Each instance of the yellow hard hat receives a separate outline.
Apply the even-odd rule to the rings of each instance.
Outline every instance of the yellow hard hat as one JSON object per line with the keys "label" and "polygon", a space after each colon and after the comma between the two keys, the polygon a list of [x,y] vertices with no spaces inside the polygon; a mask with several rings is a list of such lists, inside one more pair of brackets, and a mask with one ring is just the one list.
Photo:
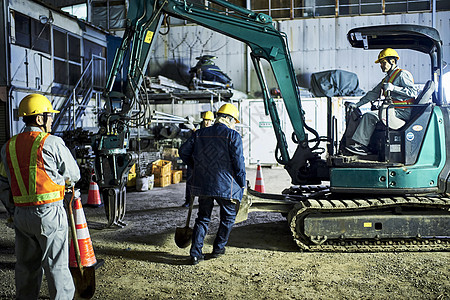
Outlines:
{"label": "yellow hard hat", "polygon": [[222,105],[218,111],[217,113],[220,114],[226,114],[231,116],[235,119],[237,123],[240,123],[239,119],[239,112],[237,108],[237,107],[232,104],[228,103]]}
{"label": "yellow hard hat", "polygon": [[35,115],[46,113],[59,113],[59,111],[54,110],[51,103],[48,98],[42,95],[38,94],[30,94],[23,98],[19,105],[19,117]]}
{"label": "yellow hard hat", "polygon": [[203,117],[201,117],[205,120],[213,120],[214,118],[214,114],[210,111],[206,111],[203,115]]}
{"label": "yellow hard hat", "polygon": [[381,60],[387,57],[396,57],[398,59],[400,58],[398,54],[394,49],[390,48],[386,48],[379,52],[378,59],[374,62],[376,63],[380,63]]}

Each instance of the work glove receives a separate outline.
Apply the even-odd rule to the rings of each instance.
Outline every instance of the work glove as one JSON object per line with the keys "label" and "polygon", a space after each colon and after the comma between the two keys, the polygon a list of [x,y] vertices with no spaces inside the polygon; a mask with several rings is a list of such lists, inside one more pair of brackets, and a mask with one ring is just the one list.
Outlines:
{"label": "work glove", "polygon": [[190,123],[191,122],[188,122],[184,123],[184,126],[188,129],[193,130],[191,131],[195,131],[196,128],[195,128],[194,124]]}
{"label": "work glove", "polygon": [[395,89],[395,85],[394,85],[391,83],[384,83],[383,86],[384,91],[388,92],[389,91],[394,91]]}
{"label": "work glove", "polygon": [[194,118],[192,116],[188,116],[187,118],[186,116],[186,123],[185,121],[184,125],[186,128],[191,130],[194,131],[196,130],[194,123],[193,125],[194,121]]}
{"label": "work glove", "polygon": [[353,109],[352,110],[356,108],[358,108],[357,104],[352,102],[345,102],[345,106],[349,109]]}

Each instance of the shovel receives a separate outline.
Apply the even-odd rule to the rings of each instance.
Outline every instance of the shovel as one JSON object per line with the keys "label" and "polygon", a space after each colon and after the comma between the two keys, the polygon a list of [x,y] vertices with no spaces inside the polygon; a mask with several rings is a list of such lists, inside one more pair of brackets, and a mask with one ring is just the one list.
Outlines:
{"label": "shovel", "polygon": [[178,227],[176,228],[175,237],[175,241],[176,245],[180,248],[184,248],[188,247],[191,243],[192,236],[193,232],[193,229],[189,228],[190,219],[192,211],[194,199],[191,195],[190,199],[188,217],[187,215],[186,226],[184,227]]}
{"label": "shovel", "polygon": [[76,227],[73,212],[72,206],[75,194],[74,188],[72,188],[72,196],[68,207],[69,213],[69,218],[71,229],[72,238],[73,242],[75,255],[78,267],[70,267],[71,274],[73,278],[76,290],[80,297],[87,299],[92,298],[95,292],[95,266],[87,267],[82,266],[81,263],[80,251],[76,231]]}

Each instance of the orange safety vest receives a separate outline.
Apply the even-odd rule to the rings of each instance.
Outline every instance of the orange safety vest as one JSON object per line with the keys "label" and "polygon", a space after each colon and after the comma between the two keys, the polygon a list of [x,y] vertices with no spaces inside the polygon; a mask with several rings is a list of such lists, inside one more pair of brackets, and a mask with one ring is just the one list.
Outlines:
{"label": "orange safety vest", "polygon": [[[13,137],[7,142],[6,151],[7,160],[10,172],[11,180],[10,184],[15,206],[35,206],[58,201],[63,199],[65,186],[54,183],[45,170],[44,165],[44,160],[42,154],[43,146],[46,139],[50,134],[43,132],[23,132]],[[25,185],[28,181],[28,187]]]}
{"label": "orange safety vest", "polygon": [[[397,105],[409,105],[414,104],[415,98],[409,98],[411,99],[401,100],[392,100],[392,104]],[[402,70],[403,69],[398,69],[394,71],[387,81],[388,83],[392,83],[395,80]],[[407,108],[404,106],[402,107],[396,107],[399,108]],[[388,95],[386,94],[388,93],[384,92],[384,96]]]}

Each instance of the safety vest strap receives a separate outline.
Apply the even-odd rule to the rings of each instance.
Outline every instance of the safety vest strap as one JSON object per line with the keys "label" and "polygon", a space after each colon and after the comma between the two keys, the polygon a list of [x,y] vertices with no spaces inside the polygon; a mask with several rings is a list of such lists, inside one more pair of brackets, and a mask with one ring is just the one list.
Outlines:
{"label": "safety vest strap", "polygon": [[390,83],[392,83],[397,77],[402,70],[403,69],[396,69],[391,75],[388,80],[387,82]]}
{"label": "safety vest strap", "polygon": [[22,195],[26,195],[28,194],[24,183],[23,180],[18,161],[16,153],[16,140],[17,136],[13,136],[10,141],[9,144],[9,150],[11,162],[16,180],[19,188]]}
{"label": "safety vest strap", "polygon": [[38,135],[33,143],[30,156],[29,175],[29,195],[35,195],[36,193],[36,188],[37,168],[37,160],[38,148],[39,148],[42,141],[48,134],[44,132],[43,132]]}

